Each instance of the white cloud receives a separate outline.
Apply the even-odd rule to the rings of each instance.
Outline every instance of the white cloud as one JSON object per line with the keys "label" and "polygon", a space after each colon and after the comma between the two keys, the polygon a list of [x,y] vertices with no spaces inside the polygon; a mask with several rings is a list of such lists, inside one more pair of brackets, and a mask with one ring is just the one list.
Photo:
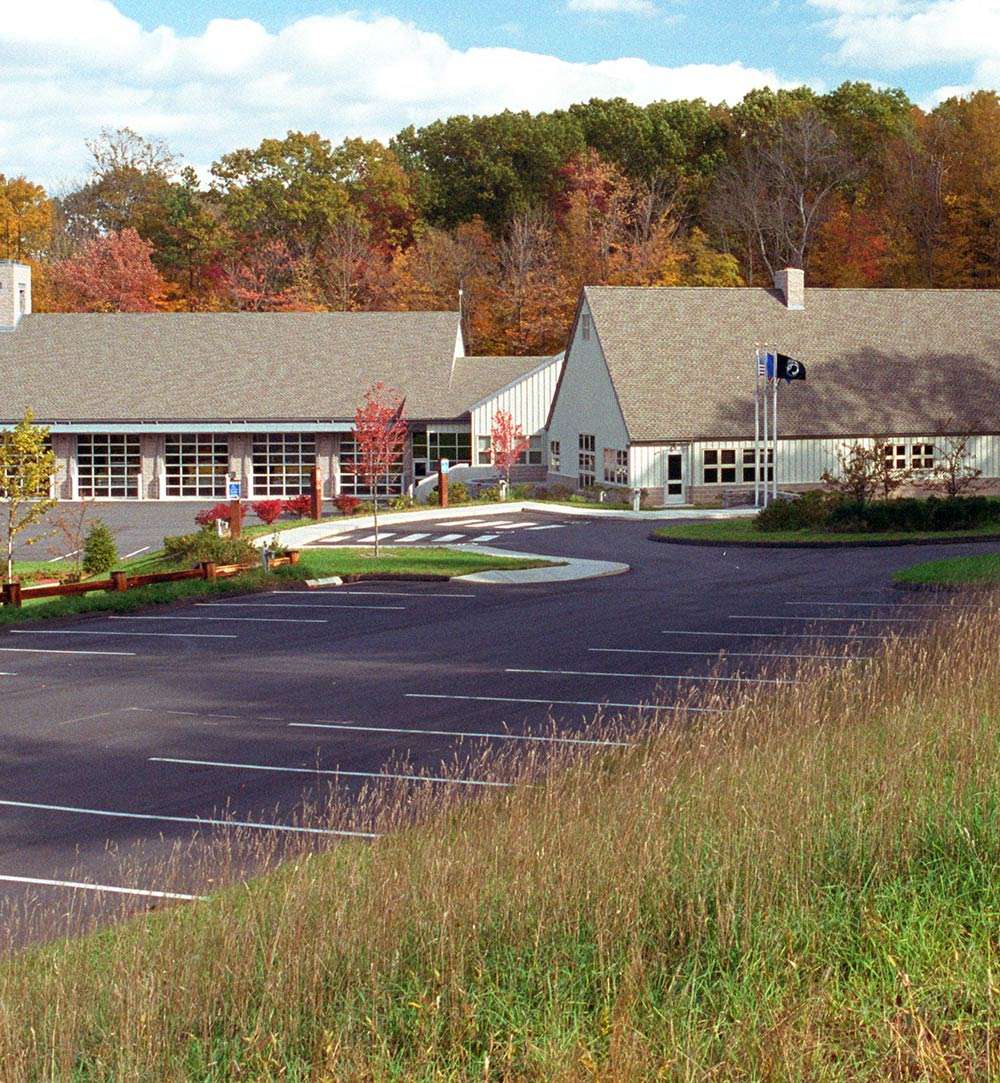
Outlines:
{"label": "white cloud", "polygon": [[656,14],[657,9],[651,0],[567,0],[567,10],[579,12],[605,14],[612,13],[629,13],[649,15]]}
{"label": "white cloud", "polygon": [[1000,87],[1000,0],[807,0],[812,6],[827,13],[826,30],[839,44],[837,55],[840,60],[894,70],[927,65],[964,64],[970,67],[968,86],[941,87],[931,96],[934,101],[971,87]]}
{"label": "white cloud", "polygon": [[200,170],[222,153],[292,129],[317,130],[336,141],[347,135],[387,138],[407,123],[421,124],[457,112],[490,112],[506,108],[542,111],[593,97],[623,96],[642,104],[660,98],[703,97],[713,102],[738,100],[753,87],[785,85],[773,71],[749,67],[739,62],[663,67],[633,57],[578,64],[549,55],[502,47],[452,48],[444,38],[390,16],[365,18],[356,12],[303,18],[272,34],[250,19],[214,19],[200,35],[184,36],[167,26],[148,31],[121,13],[111,0],[35,0],[20,7],[17,20],[0,21],[0,68],[3,72],[3,125],[0,129],[0,173],[25,173],[47,184],[81,176],[87,159],[83,143],[103,126],[129,126],[149,136],[162,136]]}

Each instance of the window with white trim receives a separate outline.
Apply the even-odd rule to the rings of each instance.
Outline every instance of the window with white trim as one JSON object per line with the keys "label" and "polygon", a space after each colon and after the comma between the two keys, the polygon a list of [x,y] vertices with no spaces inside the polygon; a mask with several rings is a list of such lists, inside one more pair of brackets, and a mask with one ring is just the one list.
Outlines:
{"label": "window with white trim", "polygon": [[[747,483],[755,483],[757,479],[754,467],[754,448],[744,448],[742,458],[742,482]],[[765,449],[761,448],[759,463],[761,470],[761,480],[773,481],[774,448]],[[765,472],[764,465],[766,460],[767,467]]]}
{"label": "window with white trim", "polygon": [[935,462],[935,448],[934,444],[922,443],[911,445],[911,467],[915,470],[930,470],[934,468]]}
{"label": "window with white trim", "polygon": [[138,434],[120,434],[97,433],[77,435],[77,492],[80,497],[115,499],[120,498],[137,498],[139,494],[139,476],[141,469],[140,438]]}
{"label": "window with white trim", "polygon": [[[359,471],[361,459],[361,453],[354,435],[345,434],[341,436],[339,458],[341,480],[339,489],[343,493],[368,498],[373,495],[372,487],[366,484]],[[374,488],[377,495],[381,497],[401,494],[403,487],[403,459],[401,455],[394,468],[389,474],[378,479]]]}
{"label": "window with white trim", "polygon": [[492,441],[490,436],[484,436],[480,435],[477,439],[477,465],[491,465],[493,460],[492,453]]}
{"label": "window with white trim", "polygon": [[628,455],[627,450],[605,448],[603,466],[605,483],[627,486],[629,482]]}
{"label": "window with white trim", "polygon": [[198,433],[194,434],[168,434],[165,439],[165,469],[166,495],[170,497],[225,497],[229,465],[228,438],[224,435]]}
{"label": "window with white trim", "polygon": [[555,472],[559,471],[561,463],[561,446],[559,440],[550,440],[549,447],[549,469]]}
{"label": "window with white trim", "polygon": [[593,486],[596,479],[596,437],[591,434],[579,434],[578,467],[578,478],[580,487],[585,488]]}
{"label": "window with white trim", "polygon": [[[451,464],[462,463],[471,463],[471,433],[467,431],[451,432],[429,430],[412,433],[412,452],[415,477],[421,478],[437,472],[441,458],[448,459]],[[480,445],[483,438],[479,437]]]}
{"label": "window with white trim", "polygon": [[885,444],[885,462],[888,469],[906,470],[908,465],[907,456],[907,446],[904,444]]}
{"label": "window with white trim", "polygon": [[703,457],[703,484],[731,484],[737,481],[736,454],[736,449],[705,449]]}
{"label": "window with white trim", "polygon": [[529,437],[529,447],[518,458],[517,462],[521,465],[541,465],[543,458],[542,437],[539,435]]}
{"label": "window with white trim", "polygon": [[253,491],[255,496],[295,496],[309,493],[311,489],[311,471],[316,462],[316,438],[314,433],[269,433],[254,435],[252,445],[252,459]]}

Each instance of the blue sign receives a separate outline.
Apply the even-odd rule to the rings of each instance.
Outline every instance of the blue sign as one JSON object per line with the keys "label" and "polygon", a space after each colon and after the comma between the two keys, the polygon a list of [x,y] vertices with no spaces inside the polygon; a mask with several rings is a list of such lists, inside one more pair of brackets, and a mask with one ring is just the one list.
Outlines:
{"label": "blue sign", "polygon": [[241,484],[239,480],[228,480],[227,493],[228,499],[232,500],[241,498]]}

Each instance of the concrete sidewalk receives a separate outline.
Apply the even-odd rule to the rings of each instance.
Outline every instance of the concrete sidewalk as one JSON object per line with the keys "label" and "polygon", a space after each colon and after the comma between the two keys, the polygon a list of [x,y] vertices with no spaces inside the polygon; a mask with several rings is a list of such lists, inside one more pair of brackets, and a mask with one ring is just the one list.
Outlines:
{"label": "concrete sidewalk", "polygon": [[501,585],[517,585],[570,582],[625,574],[631,570],[629,565],[625,563],[521,552],[480,545],[469,544],[447,546],[447,548],[470,553],[534,560],[558,561],[560,563],[540,568],[483,571],[455,577],[453,581]]}

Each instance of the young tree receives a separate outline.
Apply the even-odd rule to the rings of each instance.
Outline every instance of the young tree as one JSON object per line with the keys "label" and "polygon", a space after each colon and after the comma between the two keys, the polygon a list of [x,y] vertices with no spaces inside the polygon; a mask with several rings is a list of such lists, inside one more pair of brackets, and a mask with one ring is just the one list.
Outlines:
{"label": "young tree", "polygon": [[[49,498],[50,484],[56,468],[55,454],[48,447],[49,428],[33,425],[33,416],[30,411],[15,427],[0,434],[0,500],[6,516],[6,580],[11,582],[13,575],[13,553],[16,537],[38,522],[55,506],[56,501]],[[38,535],[24,539],[24,545],[31,545],[39,540]]]}
{"label": "young tree", "polygon": [[937,446],[937,456],[932,473],[936,487],[950,497],[961,496],[974,488],[977,481],[982,476],[982,470],[972,465],[969,447],[970,436],[965,435],[939,439]]}
{"label": "young tree", "polygon": [[407,424],[404,412],[404,398],[397,392],[378,381],[366,391],[361,405],[357,408],[355,416],[355,437],[359,451],[358,471],[364,482],[372,491],[374,523],[375,557],[379,555],[378,498],[377,485],[383,479],[387,479],[398,466],[403,454],[407,432]]}
{"label": "young tree", "polygon": [[65,307],[70,311],[109,312],[154,312],[166,289],[166,283],[151,261],[152,246],[133,229],[126,229],[119,233],[111,233],[90,241],[77,256],[61,261],[52,267],[53,284]]}
{"label": "young tree", "polygon": [[58,540],[48,550],[54,559],[68,560],[74,576],[78,579],[82,571],[83,549],[90,525],[95,499],[90,497],[66,505],[52,517],[52,536]]}
{"label": "young tree", "polygon": [[89,575],[94,575],[110,571],[119,560],[116,544],[112,532],[99,518],[94,523],[86,535],[83,552],[83,571]]}
{"label": "young tree", "polygon": [[838,448],[838,473],[826,471],[821,476],[823,483],[839,494],[862,504],[871,501],[877,490],[874,461],[870,450],[860,443],[856,442],[850,445]]}
{"label": "young tree", "polygon": [[509,485],[511,468],[529,448],[530,440],[524,433],[520,424],[515,422],[508,411],[498,410],[494,416],[491,431],[491,453],[494,466],[503,472],[506,483]]}

